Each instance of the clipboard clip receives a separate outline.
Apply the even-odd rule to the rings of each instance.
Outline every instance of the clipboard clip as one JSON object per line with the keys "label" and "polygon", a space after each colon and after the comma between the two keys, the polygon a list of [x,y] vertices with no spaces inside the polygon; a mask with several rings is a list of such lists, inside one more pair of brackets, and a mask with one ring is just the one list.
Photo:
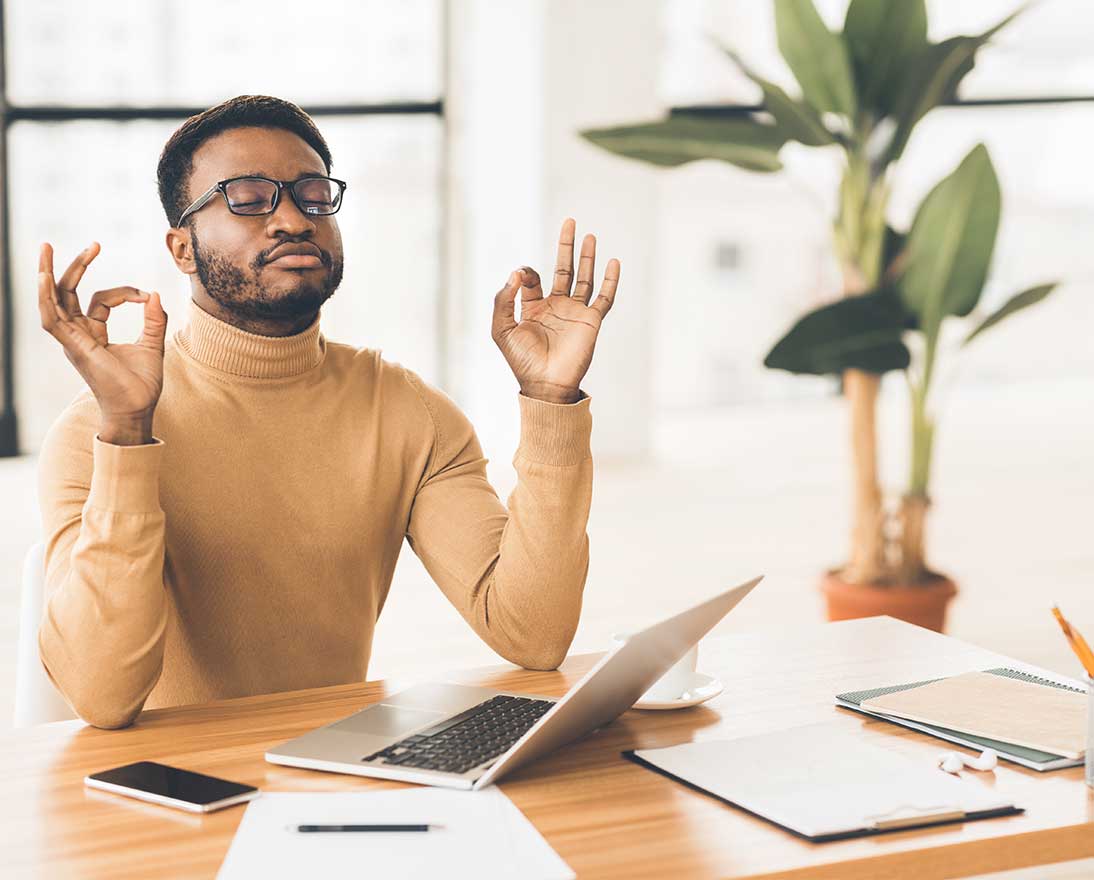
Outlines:
{"label": "clipboard clip", "polygon": [[927,824],[961,820],[967,817],[963,809],[949,805],[926,807],[921,807],[914,805],[903,805],[888,813],[878,814],[865,817],[868,828],[880,831]]}

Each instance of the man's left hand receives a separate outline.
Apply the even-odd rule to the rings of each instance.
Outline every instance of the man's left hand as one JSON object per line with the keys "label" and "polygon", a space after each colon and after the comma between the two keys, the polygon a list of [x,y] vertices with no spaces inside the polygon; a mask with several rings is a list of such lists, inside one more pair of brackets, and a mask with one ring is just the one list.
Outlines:
{"label": "man's left hand", "polygon": [[[517,378],[523,395],[554,403],[574,403],[580,399],[580,383],[589,368],[601,323],[613,304],[620,275],[620,262],[616,259],[609,260],[598,297],[590,303],[594,280],[596,238],[590,234],[585,236],[582,243],[575,286],[573,261],[576,223],[569,217],[562,226],[552,289],[549,296],[544,297],[539,274],[527,266],[514,271],[495,297],[492,336]],[[515,301],[518,290],[522,296],[520,322],[515,319]]]}

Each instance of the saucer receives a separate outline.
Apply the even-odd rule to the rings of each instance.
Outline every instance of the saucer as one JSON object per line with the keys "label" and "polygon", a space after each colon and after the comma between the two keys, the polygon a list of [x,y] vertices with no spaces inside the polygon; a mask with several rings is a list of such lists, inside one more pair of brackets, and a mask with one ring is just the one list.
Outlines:
{"label": "saucer", "polygon": [[701,673],[694,673],[690,687],[679,697],[673,700],[647,700],[643,697],[632,706],[636,709],[653,710],[670,710],[694,706],[709,700],[722,693],[724,686],[722,682],[712,676]]}

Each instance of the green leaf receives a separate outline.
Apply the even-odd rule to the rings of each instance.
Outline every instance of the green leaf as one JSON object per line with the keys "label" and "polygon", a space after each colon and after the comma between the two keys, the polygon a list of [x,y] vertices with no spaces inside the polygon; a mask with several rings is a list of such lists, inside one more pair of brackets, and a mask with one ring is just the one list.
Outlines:
{"label": "green leaf", "polygon": [[608,151],[655,165],[671,167],[702,159],[717,159],[752,171],[773,172],[782,168],[777,153],[787,139],[777,126],[763,123],[753,119],[710,119],[675,115],[661,121],[610,128],[585,130],[579,133],[590,142]]}
{"label": "green leaf", "polygon": [[954,171],[936,185],[919,207],[907,240],[907,265],[899,284],[901,298],[908,310],[917,316],[921,328],[930,336],[936,334],[943,318],[948,315],[966,316],[978,303],[987,274],[996,238],[1001,206],[999,183],[986,147],[982,143],[973,148]]}
{"label": "green leaf", "polygon": [[819,113],[808,104],[790,97],[781,87],[753,72],[733,50],[723,47],[721,48],[743,73],[761,88],[763,95],[763,107],[774,117],[776,124],[788,138],[809,146],[822,146],[836,143],[836,138],[824,125]]}
{"label": "green leaf", "polygon": [[897,121],[893,137],[886,153],[886,162],[892,162],[900,158],[917,123],[931,109],[953,99],[960,81],[973,69],[975,56],[980,44],[976,38],[960,36],[928,46],[912,60],[906,73],[893,109],[893,115]]}
{"label": "green leaf", "polygon": [[854,368],[878,374],[893,370],[906,369],[910,362],[910,354],[902,339],[904,316],[898,297],[882,292],[846,298],[812,311],[801,318],[772,349],[764,360],[765,366],[801,374],[827,375]]}
{"label": "green leaf", "polygon": [[846,45],[840,36],[828,30],[810,0],[775,0],[775,22],[779,49],[797,79],[806,100],[818,113],[835,112],[853,118],[857,109],[851,64]]}
{"label": "green leaf", "polygon": [[888,115],[892,109],[908,62],[927,47],[927,16],[924,0],[852,0],[847,11],[843,35],[851,56],[855,83],[860,105],[871,110],[879,117]]}
{"label": "green leaf", "polygon": [[1028,7],[1023,6],[993,27],[978,36],[957,36],[936,44],[928,44],[913,58],[906,62],[906,69],[895,100],[892,114],[898,123],[885,157],[886,164],[900,158],[917,123],[930,110],[954,98],[961,81],[974,68],[976,52],[1000,30],[1011,22]]}
{"label": "green leaf", "polygon": [[1057,287],[1057,283],[1050,283],[1033,287],[1013,296],[997,310],[986,318],[965,338],[962,345],[966,345],[986,330],[1013,314],[1043,300]]}
{"label": "green leaf", "polygon": [[763,91],[764,99],[764,108],[771,113],[779,127],[788,139],[797,141],[808,146],[823,146],[835,143],[836,139],[824,125],[818,113],[810,106],[789,96],[785,91],[775,84],[765,80],[756,80]]}

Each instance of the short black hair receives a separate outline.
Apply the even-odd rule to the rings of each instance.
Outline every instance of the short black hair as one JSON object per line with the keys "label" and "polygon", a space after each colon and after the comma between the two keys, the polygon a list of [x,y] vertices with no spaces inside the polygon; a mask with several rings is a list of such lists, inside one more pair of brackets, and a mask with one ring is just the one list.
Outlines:
{"label": "short black hair", "polygon": [[280,128],[297,135],[316,151],[324,163],[328,176],[331,172],[332,160],[328,145],[311,118],[297,104],[274,97],[259,95],[243,95],[229,99],[187,119],[171,136],[161,153],[157,170],[159,197],[169,223],[175,227],[188,204],[187,188],[192,171],[194,154],[203,143],[216,135],[228,130],[245,127]]}

